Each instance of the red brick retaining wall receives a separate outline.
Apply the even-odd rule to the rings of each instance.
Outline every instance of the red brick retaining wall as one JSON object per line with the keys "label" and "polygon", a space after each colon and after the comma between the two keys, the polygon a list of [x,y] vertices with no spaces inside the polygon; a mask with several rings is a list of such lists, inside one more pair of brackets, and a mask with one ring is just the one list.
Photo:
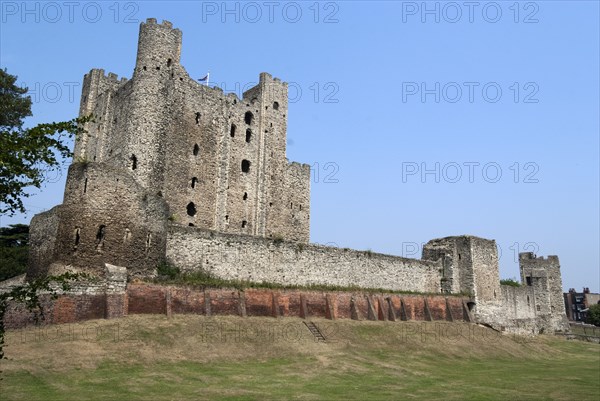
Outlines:
{"label": "red brick retaining wall", "polygon": [[[120,317],[129,314],[179,314],[261,316],[341,319],[378,320],[420,320],[471,321],[466,304],[469,298],[457,297],[386,294],[370,294],[358,292],[329,292],[298,290],[249,289],[242,291],[231,289],[207,289],[149,284],[129,284],[125,293],[63,295],[54,300],[47,296],[41,296],[46,318],[45,324],[68,323],[92,319]],[[15,328],[34,323],[33,315],[20,305],[11,305],[5,317],[6,328]]]}

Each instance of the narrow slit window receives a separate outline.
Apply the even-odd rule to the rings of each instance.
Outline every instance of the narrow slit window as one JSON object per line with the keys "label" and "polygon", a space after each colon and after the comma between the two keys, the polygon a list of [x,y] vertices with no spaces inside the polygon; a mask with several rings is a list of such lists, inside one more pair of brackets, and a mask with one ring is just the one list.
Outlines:
{"label": "narrow slit window", "polygon": [[152,237],[150,233],[147,234],[146,243],[146,254],[147,256],[150,250],[151,244],[151,239]]}
{"label": "narrow slit window", "polygon": [[105,230],[106,226],[104,225],[100,225],[97,232],[96,237],[96,250],[97,252],[101,252],[103,247],[105,235]]}
{"label": "narrow slit window", "polygon": [[75,233],[75,239],[74,237],[75,246],[79,245],[80,241],[80,228],[76,228]]}
{"label": "narrow slit window", "polygon": [[247,192],[244,192],[243,199],[244,201],[248,199],[248,195]]}
{"label": "narrow slit window", "polygon": [[198,181],[197,177],[193,177],[191,181],[191,188],[195,188],[196,185]]}
{"label": "narrow slit window", "polygon": [[252,133],[251,129],[247,129],[246,132],[246,142],[249,143],[250,143],[252,135]]}
{"label": "narrow slit window", "polygon": [[247,222],[248,221],[244,220],[242,222],[242,228],[246,228],[247,224]]}
{"label": "narrow slit window", "polygon": [[196,112],[195,115],[195,121],[197,125],[200,123],[201,114],[200,112]]}
{"label": "narrow slit window", "polygon": [[104,225],[100,225],[96,235],[96,239],[97,243],[101,243],[104,239],[105,235],[105,230],[106,226]]}
{"label": "narrow slit window", "polygon": [[242,172],[247,173],[249,173],[250,169],[250,164],[251,164],[249,160],[243,159],[241,165]]}
{"label": "narrow slit window", "polygon": [[230,132],[230,136],[233,138],[234,136],[235,138],[236,126],[235,124],[231,124]]}
{"label": "narrow slit window", "polygon": [[130,166],[132,170],[138,169],[137,168],[137,156],[136,158],[135,154],[132,154],[130,158]]}
{"label": "narrow slit window", "polygon": [[193,155],[196,156],[199,154],[200,149],[198,144],[195,144],[193,148]]}
{"label": "narrow slit window", "polygon": [[278,110],[279,108],[279,104],[278,102],[274,102],[273,104],[273,108],[274,110]]}

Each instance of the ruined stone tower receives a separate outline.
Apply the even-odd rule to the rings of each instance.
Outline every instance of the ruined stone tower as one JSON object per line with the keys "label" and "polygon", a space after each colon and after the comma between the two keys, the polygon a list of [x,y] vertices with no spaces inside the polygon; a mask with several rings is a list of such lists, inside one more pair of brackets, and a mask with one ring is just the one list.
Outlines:
{"label": "ruined stone tower", "polygon": [[558,256],[550,255],[546,258],[542,257],[537,257],[531,252],[519,253],[519,260],[521,279],[523,284],[530,290],[532,299],[535,304],[536,312],[540,319],[545,319],[547,327],[554,327],[566,324],[566,319],[562,285],[562,281]]}
{"label": "ruined stone tower", "polygon": [[74,151],[74,162],[69,171],[63,205],[50,216],[36,218],[54,219],[58,248],[53,257],[34,257],[34,270],[40,269],[48,260],[60,259],[64,262],[75,263],[83,258],[93,261],[108,260],[112,263],[146,269],[164,256],[167,224],[176,224],[218,231],[307,243],[309,238],[310,194],[310,168],[307,164],[289,163],[286,158],[286,134],[288,103],[288,84],[261,72],[258,85],[245,92],[241,98],[201,84],[192,79],[180,64],[182,33],[168,22],[159,23],[149,18],[140,28],[136,65],[131,79],[117,79],[115,74],[105,75],[102,69],[92,69],[84,78],[80,115],[94,114],[96,121],[87,125],[88,133],[77,139]]}

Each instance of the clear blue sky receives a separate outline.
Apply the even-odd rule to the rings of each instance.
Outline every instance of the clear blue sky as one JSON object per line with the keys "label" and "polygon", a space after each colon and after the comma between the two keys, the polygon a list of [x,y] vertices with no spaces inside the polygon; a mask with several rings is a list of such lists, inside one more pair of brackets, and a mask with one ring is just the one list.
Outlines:
{"label": "clear blue sky", "polygon": [[[599,251],[599,3],[595,1],[483,2],[380,2],[89,2],[1,2],[0,65],[36,92],[30,124],[69,119],[77,115],[83,75],[93,68],[101,68],[130,78],[134,66],[139,22],[149,17],[168,20],[183,31],[182,63],[191,75],[200,79],[209,70],[212,84],[237,92],[257,81],[259,72],[266,71],[290,83],[288,158],[314,166],[311,199],[311,242],[419,258],[420,244],[441,236],[471,234],[496,240],[501,250],[501,277],[518,277],[517,251],[532,250],[539,255],[555,254],[560,256],[564,288],[589,286],[593,292],[600,292]],[[1,225],[29,221],[34,214],[61,203],[65,177],[59,177],[26,200],[28,214],[2,218]]]}

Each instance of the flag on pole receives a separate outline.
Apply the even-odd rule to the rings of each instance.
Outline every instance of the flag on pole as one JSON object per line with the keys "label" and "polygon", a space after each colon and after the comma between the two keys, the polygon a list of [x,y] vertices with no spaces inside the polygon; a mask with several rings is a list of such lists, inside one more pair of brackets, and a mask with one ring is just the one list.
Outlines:
{"label": "flag on pole", "polygon": [[198,79],[199,82],[204,82],[208,86],[209,81],[209,77],[210,73],[209,72],[202,78]]}

